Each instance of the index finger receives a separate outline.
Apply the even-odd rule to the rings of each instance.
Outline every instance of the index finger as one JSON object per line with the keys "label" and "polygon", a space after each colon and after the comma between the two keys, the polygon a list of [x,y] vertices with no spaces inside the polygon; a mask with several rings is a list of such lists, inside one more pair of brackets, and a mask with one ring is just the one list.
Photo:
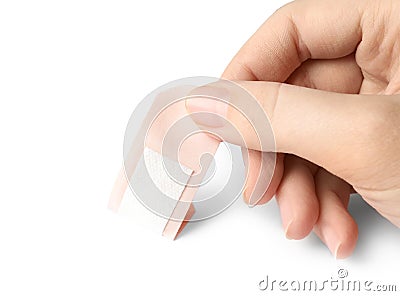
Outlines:
{"label": "index finger", "polygon": [[333,59],[346,56],[354,52],[362,38],[361,21],[366,1],[354,0],[350,6],[346,0],[298,0],[290,3],[277,10],[255,33],[244,45],[229,64],[221,77],[234,80],[256,80],[284,82],[299,65],[308,59]]}

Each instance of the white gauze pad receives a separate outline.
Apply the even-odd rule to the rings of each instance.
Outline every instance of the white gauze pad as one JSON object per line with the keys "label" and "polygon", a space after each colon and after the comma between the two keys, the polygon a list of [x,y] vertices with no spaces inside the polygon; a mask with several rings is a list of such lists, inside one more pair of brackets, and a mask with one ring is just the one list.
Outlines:
{"label": "white gauze pad", "polygon": [[[180,184],[171,178],[163,167],[168,164],[169,173],[181,174],[179,180],[188,181],[191,174],[192,170],[166,157],[163,158],[161,154],[146,147],[130,180],[137,196],[140,196],[140,201],[128,188],[125,192],[118,210],[120,214],[131,217],[139,223],[156,232],[161,235],[168,220],[176,206],[185,188],[185,184]],[[162,198],[154,198],[162,194],[166,195]]]}

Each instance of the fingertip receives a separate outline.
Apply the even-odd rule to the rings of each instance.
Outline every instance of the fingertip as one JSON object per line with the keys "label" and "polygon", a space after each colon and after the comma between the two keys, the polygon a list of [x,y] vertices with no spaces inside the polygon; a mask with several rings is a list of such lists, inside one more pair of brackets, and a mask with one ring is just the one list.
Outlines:
{"label": "fingertip", "polygon": [[[286,224],[284,220],[283,221],[284,225],[287,225],[285,228],[286,229],[285,236],[291,239],[298,240],[305,238],[312,232],[314,226],[318,219],[319,215],[319,205],[317,199],[311,196],[309,196],[304,202],[303,207],[296,207],[292,209],[291,215],[290,222]],[[282,217],[290,217],[290,214],[286,215],[283,214]],[[281,209],[283,212],[285,209],[283,206]]]}
{"label": "fingertip", "polygon": [[345,209],[344,207],[332,207],[329,215],[323,210],[322,215],[318,220],[314,228],[314,231],[321,240],[326,245],[333,256],[337,259],[344,259],[350,256],[355,249],[358,237],[358,227],[355,221]]}
{"label": "fingertip", "polygon": [[347,207],[350,191],[350,187],[347,183],[340,179],[323,170],[319,170],[316,176],[316,187],[320,205],[320,213],[319,218],[314,228],[315,232],[326,245],[332,254],[337,259],[343,259],[349,257],[353,252],[355,248],[358,236],[358,228],[356,223],[348,211]]}
{"label": "fingertip", "polygon": [[255,206],[264,204],[271,200],[275,194],[283,176],[284,167],[283,162],[284,156],[280,154],[269,153],[250,150],[248,152],[247,159],[245,162],[247,174],[245,189],[243,195],[244,202],[251,208]]}
{"label": "fingertip", "polygon": [[283,222],[284,226],[286,223],[285,232],[285,236],[289,239],[300,240],[308,236],[311,232],[318,218],[318,211],[313,211],[308,209],[307,211],[303,212],[298,216],[293,218],[287,223]]}
{"label": "fingertip", "polygon": [[334,255],[336,259],[344,259],[350,256],[351,256],[355,249],[358,237],[358,227],[354,220],[350,218],[347,223],[347,231],[346,231],[341,235],[340,235],[338,240],[339,242],[334,253],[332,254]]}
{"label": "fingertip", "polygon": [[319,213],[319,204],[315,192],[315,187],[312,173],[306,161],[293,156],[287,156],[285,160],[285,171],[281,182],[277,191],[276,197],[280,210],[282,222],[285,232],[286,237],[290,239],[301,239],[307,236],[312,230],[314,225],[318,219]]}

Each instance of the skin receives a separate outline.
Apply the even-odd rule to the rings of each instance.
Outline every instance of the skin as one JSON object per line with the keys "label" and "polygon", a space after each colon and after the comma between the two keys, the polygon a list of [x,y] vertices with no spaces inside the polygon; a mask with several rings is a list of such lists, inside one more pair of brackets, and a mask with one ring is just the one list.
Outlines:
{"label": "skin", "polygon": [[[382,215],[400,228],[400,94],[400,2],[393,0],[369,1],[361,0],[349,2],[344,0],[299,0],[290,3],[276,11],[241,48],[223,73],[223,78],[237,81],[258,99],[271,120],[276,139],[276,151],[280,153],[277,161],[275,174],[271,183],[264,181],[268,189],[258,204],[266,203],[275,195],[280,208],[283,226],[289,239],[302,239],[313,230],[337,258],[349,257],[355,247],[358,233],[356,224],[347,210],[350,193],[356,192]],[[249,152],[247,185],[244,197],[248,203],[256,180],[262,152],[258,151],[250,134],[243,128]],[[234,109],[228,109],[228,119],[242,128]]]}

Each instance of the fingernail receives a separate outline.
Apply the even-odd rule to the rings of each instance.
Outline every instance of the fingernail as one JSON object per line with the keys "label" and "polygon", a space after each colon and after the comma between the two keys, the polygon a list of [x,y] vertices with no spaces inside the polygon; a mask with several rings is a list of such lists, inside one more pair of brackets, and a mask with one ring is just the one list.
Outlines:
{"label": "fingernail", "polygon": [[228,104],[221,101],[217,99],[213,99],[201,97],[197,97],[193,98],[190,98],[185,101],[187,111],[192,115],[192,118],[197,124],[214,128],[224,127],[226,121],[225,119],[227,114]]}
{"label": "fingernail", "polygon": [[255,204],[250,204],[249,202],[248,206],[249,208],[253,208],[257,205]]}
{"label": "fingernail", "polygon": [[341,259],[341,257],[339,257],[340,253],[341,245],[341,243],[340,243],[336,246],[334,254],[336,260],[337,259]]}
{"label": "fingernail", "polygon": [[255,195],[254,190],[249,199],[249,207],[253,207],[256,206],[259,201],[260,201],[261,197],[259,197],[256,193]]}
{"label": "fingernail", "polygon": [[247,149],[243,147],[242,146],[241,150],[243,162],[245,169],[245,173],[249,173],[247,172],[248,166],[248,161],[249,155],[248,155],[249,153]]}
{"label": "fingernail", "polygon": [[254,187],[253,189],[250,193],[250,197],[248,193],[248,189],[247,187],[244,191],[243,196],[244,194],[244,199],[247,204],[249,208],[252,208],[256,206],[260,199],[261,198],[254,198],[258,195],[256,193],[255,195],[255,191]]}
{"label": "fingernail", "polygon": [[247,191],[248,193],[248,188],[246,187],[243,192],[243,199],[245,203],[246,203],[249,208],[253,208],[255,205],[250,204],[249,201],[248,195]]}
{"label": "fingernail", "polygon": [[293,239],[289,234],[289,230],[291,225],[293,221],[290,221],[286,227],[285,231],[285,235],[288,240],[293,240]]}
{"label": "fingernail", "polygon": [[[247,179],[249,174],[248,169],[249,168],[248,163],[248,151],[247,149],[242,147],[241,149],[244,168],[246,176],[246,186],[247,184]],[[244,200],[247,204],[249,208],[253,208],[254,206],[249,203],[250,200],[247,193],[248,191],[247,185],[243,193],[243,196]]]}

